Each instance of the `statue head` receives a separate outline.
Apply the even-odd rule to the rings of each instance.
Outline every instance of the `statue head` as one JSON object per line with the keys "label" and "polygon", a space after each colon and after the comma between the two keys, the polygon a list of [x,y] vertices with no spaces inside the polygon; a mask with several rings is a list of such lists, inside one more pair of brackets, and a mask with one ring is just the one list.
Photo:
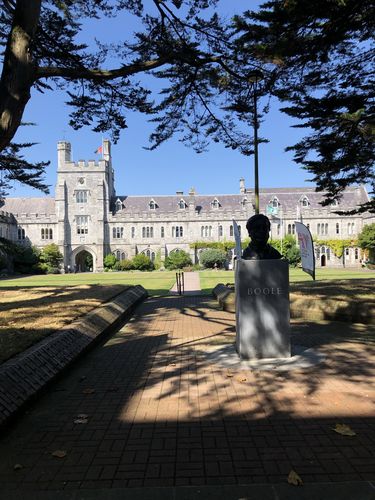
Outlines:
{"label": "statue head", "polygon": [[252,242],[256,244],[261,246],[266,245],[268,239],[271,226],[269,219],[265,215],[261,214],[256,214],[248,219],[246,226],[247,230]]}

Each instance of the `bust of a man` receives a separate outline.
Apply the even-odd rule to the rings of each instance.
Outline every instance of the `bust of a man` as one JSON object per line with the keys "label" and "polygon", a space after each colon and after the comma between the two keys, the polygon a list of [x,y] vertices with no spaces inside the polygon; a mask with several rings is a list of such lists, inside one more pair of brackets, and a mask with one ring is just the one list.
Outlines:
{"label": "bust of a man", "polygon": [[267,243],[269,237],[270,227],[271,227],[269,219],[264,214],[256,214],[247,221],[246,227],[251,241],[245,250],[244,250],[242,258],[248,260],[278,259],[282,258],[282,256],[277,250]]}

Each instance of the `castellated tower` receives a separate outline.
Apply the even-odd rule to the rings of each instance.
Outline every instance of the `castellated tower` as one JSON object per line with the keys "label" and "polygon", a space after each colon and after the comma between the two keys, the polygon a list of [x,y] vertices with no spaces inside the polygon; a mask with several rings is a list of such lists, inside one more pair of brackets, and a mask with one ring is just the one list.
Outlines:
{"label": "castellated tower", "polygon": [[111,161],[110,142],[106,139],[102,144],[103,158],[97,162],[93,160],[73,162],[71,156],[71,145],[67,142],[58,142],[58,161],[57,180],[55,198],[57,219],[58,221],[57,242],[64,256],[64,265],[67,269],[79,271],[90,267],[95,271],[103,271],[103,258],[106,252],[105,242],[109,240],[107,233],[108,229],[108,216],[111,197],[115,196],[113,168]]}

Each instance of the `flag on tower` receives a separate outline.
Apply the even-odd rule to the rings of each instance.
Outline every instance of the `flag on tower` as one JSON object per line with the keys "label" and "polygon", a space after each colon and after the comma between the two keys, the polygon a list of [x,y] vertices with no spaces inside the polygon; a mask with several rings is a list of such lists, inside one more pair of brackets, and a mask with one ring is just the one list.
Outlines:
{"label": "flag on tower", "polygon": [[102,154],[103,152],[103,146],[100,146],[100,148],[99,146],[95,152],[95,154]]}

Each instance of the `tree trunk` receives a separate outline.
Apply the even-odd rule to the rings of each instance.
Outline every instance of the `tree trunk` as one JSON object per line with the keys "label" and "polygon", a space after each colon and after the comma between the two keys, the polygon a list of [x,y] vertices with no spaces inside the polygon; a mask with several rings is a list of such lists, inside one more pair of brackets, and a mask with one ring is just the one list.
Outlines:
{"label": "tree trunk", "polygon": [[41,4],[41,0],[17,0],[13,16],[13,23],[9,34],[4,57],[4,63],[0,83],[0,152],[10,143],[16,132],[21,122],[25,107],[30,97],[30,91],[36,77],[36,66],[33,60],[31,49],[31,45],[37,29],[40,15]]}

